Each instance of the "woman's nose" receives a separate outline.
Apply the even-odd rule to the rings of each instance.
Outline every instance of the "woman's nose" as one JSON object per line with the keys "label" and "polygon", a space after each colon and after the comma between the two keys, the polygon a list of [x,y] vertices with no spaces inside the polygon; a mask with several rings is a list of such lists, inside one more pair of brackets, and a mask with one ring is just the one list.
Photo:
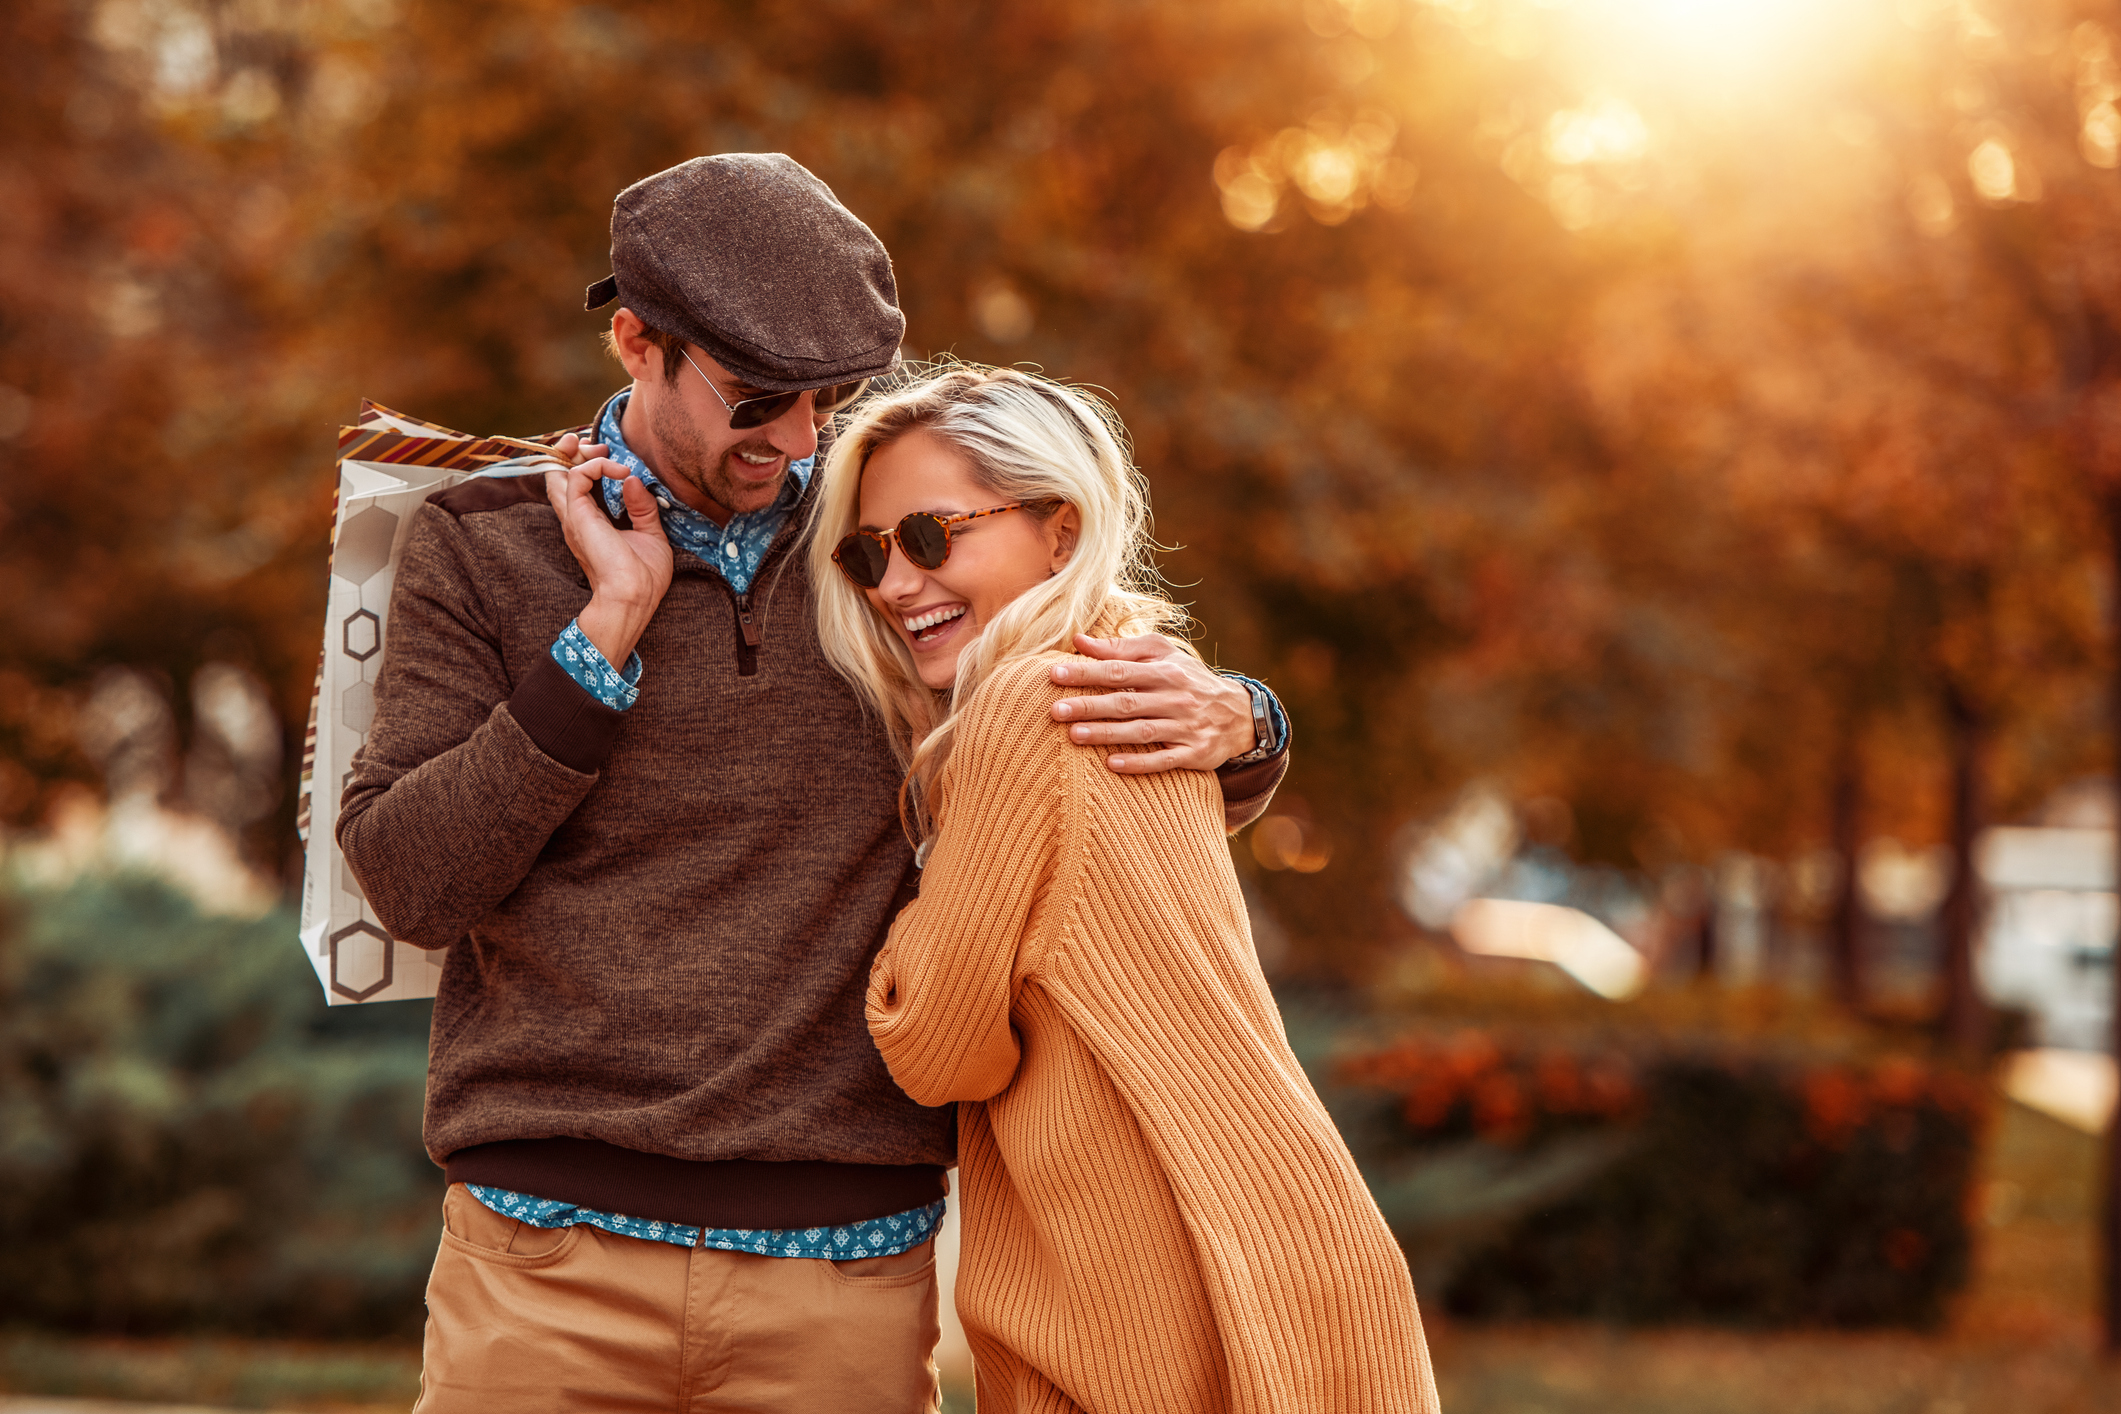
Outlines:
{"label": "woman's nose", "polygon": [[925,579],[924,573],[910,561],[894,538],[890,543],[890,552],[878,591],[887,604],[905,604],[910,606],[920,592]]}

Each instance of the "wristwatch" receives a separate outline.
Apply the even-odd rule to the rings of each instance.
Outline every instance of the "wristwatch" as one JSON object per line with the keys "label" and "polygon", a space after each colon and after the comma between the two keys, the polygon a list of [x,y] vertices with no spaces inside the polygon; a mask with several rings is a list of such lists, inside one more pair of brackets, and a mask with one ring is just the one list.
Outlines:
{"label": "wristwatch", "polygon": [[1266,759],[1274,754],[1279,745],[1267,694],[1261,685],[1249,679],[1231,674],[1245,685],[1249,696],[1256,744],[1254,749],[1230,759],[1224,765],[1242,765]]}

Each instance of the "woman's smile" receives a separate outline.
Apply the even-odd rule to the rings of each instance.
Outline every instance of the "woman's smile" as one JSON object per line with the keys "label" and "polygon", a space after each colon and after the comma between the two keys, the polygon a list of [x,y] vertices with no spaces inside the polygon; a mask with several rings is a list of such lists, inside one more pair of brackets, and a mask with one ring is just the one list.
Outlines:
{"label": "woman's smile", "polygon": [[962,602],[921,611],[903,618],[903,626],[917,648],[933,646],[962,626],[970,606]]}
{"label": "woman's smile", "polygon": [[[960,653],[1014,598],[1048,578],[1067,557],[1060,543],[1060,523],[1014,512],[968,520],[950,528],[946,560],[933,570],[916,564],[894,539],[880,584],[864,594],[907,645],[923,684],[944,691],[955,683]],[[917,429],[875,451],[863,470],[859,504],[860,524],[871,531],[894,526],[911,513],[950,517],[994,507],[1002,497],[980,481],[966,455],[925,429]]]}

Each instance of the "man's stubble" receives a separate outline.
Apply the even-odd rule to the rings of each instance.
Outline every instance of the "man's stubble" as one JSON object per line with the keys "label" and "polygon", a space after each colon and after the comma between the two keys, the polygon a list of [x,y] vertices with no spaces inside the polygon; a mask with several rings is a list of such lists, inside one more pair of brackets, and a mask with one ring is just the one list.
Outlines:
{"label": "man's stubble", "polygon": [[779,495],[787,474],[785,463],[777,476],[765,485],[740,480],[731,466],[740,451],[781,456],[780,451],[765,440],[753,438],[726,448],[717,457],[710,454],[707,440],[676,398],[661,398],[650,408],[652,431],[664,465],[656,470],[666,480],[676,480],[734,515],[764,510]]}

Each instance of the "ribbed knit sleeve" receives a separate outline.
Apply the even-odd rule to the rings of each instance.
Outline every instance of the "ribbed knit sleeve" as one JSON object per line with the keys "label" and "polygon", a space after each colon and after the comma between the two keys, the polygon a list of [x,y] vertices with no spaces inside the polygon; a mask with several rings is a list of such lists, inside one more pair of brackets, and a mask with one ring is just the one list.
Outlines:
{"label": "ribbed knit sleeve", "polygon": [[[1205,811],[1182,781],[1083,772],[1083,829],[1089,856],[1069,935],[1055,947],[1038,981],[1101,1063],[1155,1151],[1198,1251],[1235,1411],[1434,1411],[1435,1395],[1407,1269],[1352,1159],[1291,1052],[1243,929],[1225,920],[1243,907],[1223,843],[1201,827]],[[1234,934],[1248,944],[1243,950],[1211,945]]]}
{"label": "ribbed knit sleeve", "polygon": [[1339,1135],[1290,1050],[1256,957],[1222,822],[1222,795],[1207,772],[1120,776],[1049,728],[1051,654],[1000,669],[966,710],[945,776],[939,835],[919,902],[902,915],[873,975],[869,1019],[894,1075],[921,1101],[974,1100],[959,1116],[965,1232],[958,1305],[976,1354],[981,1412],[1019,1410],[1434,1414],[1437,1398],[1406,1264]]}
{"label": "ribbed knit sleeve", "polygon": [[1041,660],[1009,665],[983,686],[962,716],[946,775],[937,839],[923,872],[921,896],[902,911],[872,969],[867,1011],[871,1032],[895,1080],[919,1104],[985,1100],[1008,1085],[1016,1070],[1019,1048],[1009,1020],[1017,980],[1043,920],[1038,904],[1051,887],[1066,827],[1063,760],[1050,750],[1028,754],[1018,749],[1008,725],[1048,706],[1053,694]]}

